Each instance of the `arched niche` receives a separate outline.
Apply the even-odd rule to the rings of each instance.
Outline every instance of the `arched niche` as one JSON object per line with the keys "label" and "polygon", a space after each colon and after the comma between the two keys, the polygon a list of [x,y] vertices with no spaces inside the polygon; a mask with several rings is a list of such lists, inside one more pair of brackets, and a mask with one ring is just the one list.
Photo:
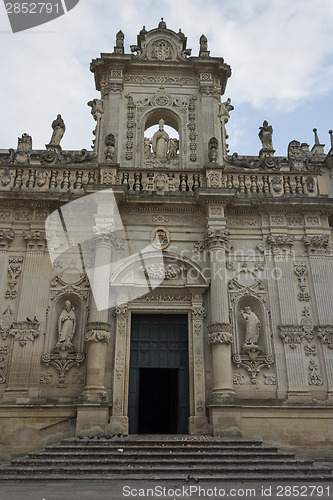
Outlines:
{"label": "arched niche", "polygon": [[[177,112],[166,107],[155,107],[157,108],[147,110],[142,116],[141,121],[141,125],[139,128],[139,134],[138,141],[141,146],[141,166],[149,168],[167,167],[169,166],[176,167],[181,167],[183,163],[181,152],[184,148],[185,134],[183,130],[184,125],[180,116]],[[155,156],[152,147],[152,143],[154,132],[153,130],[151,137],[146,135],[146,131],[152,127],[156,126],[157,131],[161,120],[163,120],[165,126],[170,127],[175,133],[167,131],[170,140],[168,152],[165,158]],[[149,147],[147,143],[147,138],[149,141]],[[171,140],[173,140],[173,144],[171,147]]]}

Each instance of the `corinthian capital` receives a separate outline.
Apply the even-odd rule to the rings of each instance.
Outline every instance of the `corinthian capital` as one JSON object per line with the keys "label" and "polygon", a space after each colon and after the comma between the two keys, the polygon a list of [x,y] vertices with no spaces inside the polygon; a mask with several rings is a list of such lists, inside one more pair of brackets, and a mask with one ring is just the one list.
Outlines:
{"label": "corinthian capital", "polygon": [[87,343],[90,342],[96,342],[109,343],[110,339],[110,328],[109,324],[105,323],[90,323],[87,328],[87,332],[85,336],[85,340]]}
{"label": "corinthian capital", "polygon": [[209,332],[208,337],[210,344],[219,344],[217,343],[226,344],[231,344],[233,341],[232,326],[226,323],[214,323],[209,326],[208,329]]}
{"label": "corinthian capital", "polygon": [[14,239],[15,234],[13,230],[9,230],[3,231],[5,230],[0,230],[0,250],[6,250]]}
{"label": "corinthian capital", "polygon": [[311,237],[307,236],[303,236],[303,241],[308,254],[311,255],[326,255],[331,254],[331,246],[329,236],[315,236]]}
{"label": "corinthian capital", "polygon": [[115,235],[114,229],[108,225],[109,226],[94,226],[93,229],[95,236],[95,240],[98,241],[103,242],[107,242],[109,243],[117,249],[123,249],[124,247],[124,242],[121,238],[117,238]]}
{"label": "corinthian capital", "polygon": [[214,230],[208,229],[203,239],[194,245],[199,251],[217,249],[223,249],[228,253],[232,247],[229,238],[229,231],[225,229],[218,229]]}

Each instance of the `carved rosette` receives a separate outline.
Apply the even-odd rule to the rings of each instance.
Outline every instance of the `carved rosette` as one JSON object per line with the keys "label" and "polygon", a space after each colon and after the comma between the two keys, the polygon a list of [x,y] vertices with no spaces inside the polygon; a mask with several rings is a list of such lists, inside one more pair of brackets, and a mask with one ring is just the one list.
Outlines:
{"label": "carved rosette", "polygon": [[39,326],[40,326],[38,322],[31,322],[25,321],[21,322],[13,323],[9,331],[9,334],[14,337],[14,341],[18,341],[21,346],[24,347],[28,341],[34,342],[37,337],[38,337],[40,332],[38,330]]}
{"label": "carved rosette", "polygon": [[330,350],[333,350],[333,325],[328,325],[324,326],[320,326],[318,330],[318,336],[321,341],[322,344],[327,346]]}
{"label": "carved rosette", "polygon": [[303,237],[303,242],[307,251],[308,255],[331,255],[331,245],[330,241],[329,236],[314,236],[312,237],[306,236]]}
{"label": "carved rosette", "polygon": [[232,325],[225,323],[215,323],[208,326],[208,340],[210,344],[230,344],[233,342]]}
{"label": "carved rosette", "polygon": [[106,323],[90,323],[87,327],[87,332],[85,338],[86,343],[93,342],[109,343],[110,339],[110,325]]}
{"label": "carved rosette", "polygon": [[218,229],[216,230],[208,230],[202,240],[195,244],[195,248],[200,251],[218,249],[223,249],[228,253],[232,247],[229,238],[229,231],[224,229]]}

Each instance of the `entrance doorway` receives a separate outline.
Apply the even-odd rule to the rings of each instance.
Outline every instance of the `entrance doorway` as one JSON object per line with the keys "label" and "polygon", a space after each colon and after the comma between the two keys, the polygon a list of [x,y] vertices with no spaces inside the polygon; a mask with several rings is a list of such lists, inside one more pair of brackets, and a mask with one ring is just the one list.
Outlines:
{"label": "entrance doorway", "polygon": [[169,314],[133,314],[131,324],[130,378],[129,385],[129,427],[130,433],[150,434],[188,433],[189,403],[188,336],[188,322],[187,315]]}

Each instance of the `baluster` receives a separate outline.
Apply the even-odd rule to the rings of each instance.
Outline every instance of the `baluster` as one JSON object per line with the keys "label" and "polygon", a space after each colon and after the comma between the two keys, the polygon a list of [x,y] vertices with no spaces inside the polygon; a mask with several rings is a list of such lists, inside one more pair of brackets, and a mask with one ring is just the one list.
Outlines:
{"label": "baluster", "polygon": [[94,184],[95,182],[95,172],[91,171],[88,174],[88,184]]}
{"label": "baluster", "polygon": [[21,187],[22,185],[22,181],[23,171],[22,169],[18,169],[17,171],[14,187]]}
{"label": "baluster", "polygon": [[245,180],[246,192],[249,193],[251,189],[251,181],[250,176],[246,175],[248,176],[245,176]]}
{"label": "baluster", "polygon": [[147,176],[147,190],[149,191],[153,191],[154,185],[154,181],[153,183],[154,177],[154,173],[148,173]]}
{"label": "baluster", "polygon": [[168,176],[168,190],[171,191],[175,191],[176,188],[175,187],[174,183],[175,179],[175,175],[173,173],[169,173]]}
{"label": "baluster", "polygon": [[28,188],[33,188],[35,185],[35,180],[36,170],[30,170],[29,175],[29,177],[27,185]]}
{"label": "baluster", "polygon": [[70,171],[64,171],[63,173],[63,177],[62,188],[66,190],[68,190],[70,186],[70,182],[69,179],[70,175]]}
{"label": "baluster", "polygon": [[141,178],[142,180],[142,174],[138,172],[137,171],[134,175],[134,185],[133,187],[134,191],[141,191],[142,189]]}
{"label": "baluster", "polygon": [[122,184],[126,184],[129,189],[129,173],[125,172],[123,173]]}
{"label": "baluster", "polygon": [[193,174],[193,184],[192,189],[195,190],[195,189],[200,187],[200,185],[199,174]]}
{"label": "baluster", "polygon": [[184,173],[180,174],[180,188],[179,186],[180,191],[184,192],[188,190],[187,181],[187,174],[182,174]]}
{"label": "baluster", "polygon": [[251,182],[251,187],[250,189],[252,193],[257,193],[258,191],[257,181],[257,177],[256,175],[252,175],[250,176]]}
{"label": "baluster", "polygon": [[78,171],[76,174],[76,181],[74,187],[76,189],[82,189],[82,183],[83,171]]}
{"label": "baluster", "polygon": [[227,175],[227,180],[226,185],[227,189],[232,189],[233,187],[233,175]]}
{"label": "baluster", "polygon": [[297,176],[295,177],[296,183],[296,191],[298,194],[302,194],[303,192],[302,178],[301,176]]}
{"label": "baluster", "polygon": [[284,192],[285,194],[289,194],[290,193],[290,189],[289,178],[288,176],[283,176],[283,182]]}
{"label": "baluster", "polygon": [[264,175],[263,178],[263,191],[264,193],[268,193],[270,192],[269,177],[268,175]]}
{"label": "baluster", "polygon": [[245,194],[245,176],[243,175],[239,175],[239,193],[244,194]]}
{"label": "baluster", "polygon": [[52,170],[51,172],[50,187],[52,189],[56,189],[57,185],[57,180],[58,172],[56,170]]}
{"label": "baluster", "polygon": [[295,178],[291,177],[289,182],[290,186],[291,194],[295,194],[296,192],[296,182]]}

